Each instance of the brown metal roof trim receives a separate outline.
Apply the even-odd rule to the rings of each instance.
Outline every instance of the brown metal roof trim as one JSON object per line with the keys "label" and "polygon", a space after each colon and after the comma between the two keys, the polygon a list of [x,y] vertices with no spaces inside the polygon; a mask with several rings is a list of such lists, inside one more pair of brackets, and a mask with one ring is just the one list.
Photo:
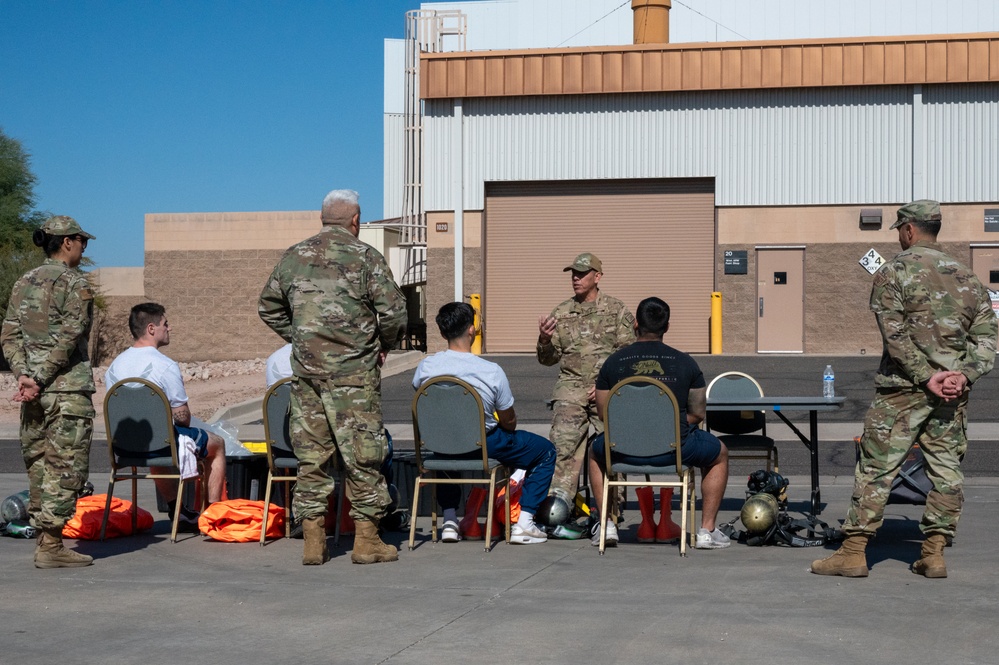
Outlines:
{"label": "brown metal roof trim", "polygon": [[421,55],[420,95],[424,99],[468,97],[588,94],[838,86],[981,82],[999,81],[999,33],[973,33],[950,35],[743,42],[669,44],[472,52],[426,53]]}

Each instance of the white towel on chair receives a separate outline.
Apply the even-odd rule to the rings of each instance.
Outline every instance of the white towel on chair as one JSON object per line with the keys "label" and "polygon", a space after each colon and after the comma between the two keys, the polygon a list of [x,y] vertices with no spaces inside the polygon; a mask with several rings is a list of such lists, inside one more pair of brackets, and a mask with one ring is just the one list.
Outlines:
{"label": "white towel on chair", "polygon": [[197,461],[195,441],[187,435],[181,434],[178,438],[178,461],[181,478],[185,480],[199,476]]}

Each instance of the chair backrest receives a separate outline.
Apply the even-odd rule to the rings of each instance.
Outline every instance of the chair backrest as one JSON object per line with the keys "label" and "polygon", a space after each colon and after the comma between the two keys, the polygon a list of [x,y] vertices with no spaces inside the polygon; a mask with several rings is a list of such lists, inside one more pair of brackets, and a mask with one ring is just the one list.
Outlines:
{"label": "chair backrest", "polygon": [[294,457],[290,436],[291,376],[274,383],[267,391],[264,397],[262,406],[265,436],[267,443],[269,457]]}
{"label": "chair backrest", "polygon": [[[726,372],[715,377],[709,384],[707,390],[707,399],[743,399],[761,397],[765,394],[756,380],[747,374],[739,372]],[[707,428],[724,434],[747,434],[764,429],[766,421],[764,411],[707,411]]]}
{"label": "chair backrest", "polygon": [[177,467],[177,454],[172,412],[167,397],[158,386],[142,378],[132,377],[119,381],[109,388],[104,399],[104,410],[107,433],[113,466],[116,462],[116,457],[136,458],[162,456],[172,456],[173,465]]}
{"label": "chair backrest", "polygon": [[645,457],[676,451],[678,469],[682,464],[680,457],[680,433],[679,408],[675,396],[665,384],[655,379],[636,375],[620,381],[611,389],[605,411],[605,448],[608,452]]}
{"label": "chair backrest", "polygon": [[484,408],[480,396],[472,386],[454,376],[437,376],[425,382],[417,391],[412,404],[414,435],[418,456],[422,447],[439,454],[458,455],[482,451],[484,463],[487,458]]}

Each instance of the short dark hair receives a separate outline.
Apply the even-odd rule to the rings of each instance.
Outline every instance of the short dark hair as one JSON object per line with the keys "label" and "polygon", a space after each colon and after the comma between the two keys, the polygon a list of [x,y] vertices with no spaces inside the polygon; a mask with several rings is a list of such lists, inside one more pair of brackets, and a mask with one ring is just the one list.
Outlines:
{"label": "short dark hair", "polygon": [[908,223],[920,230],[924,234],[934,238],[938,236],[940,230],[942,225],[940,220],[926,220],[916,221],[908,220]]}
{"label": "short dark hair", "polygon": [[636,318],[638,325],[638,335],[649,334],[664,335],[668,327],[670,316],[670,307],[666,302],[656,297],[649,297],[640,302],[636,311]]}
{"label": "short dark hair", "polygon": [[157,324],[162,320],[165,315],[165,309],[162,305],[152,302],[147,302],[135,305],[131,309],[129,319],[129,328],[134,340],[139,340],[143,335],[148,324]]}
{"label": "short dark hair", "polygon": [[465,334],[470,326],[474,325],[474,310],[469,304],[461,302],[450,302],[441,307],[435,319],[442,337],[449,341],[459,338]]}

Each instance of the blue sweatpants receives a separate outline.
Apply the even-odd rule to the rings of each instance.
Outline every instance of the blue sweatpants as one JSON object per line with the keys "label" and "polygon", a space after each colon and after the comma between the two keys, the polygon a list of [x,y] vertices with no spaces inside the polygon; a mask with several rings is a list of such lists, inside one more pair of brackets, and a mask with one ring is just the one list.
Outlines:
{"label": "blue sweatpants", "polygon": [[[556,458],[555,447],[548,439],[524,430],[509,432],[498,427],[487,434],[486,443],[489,457],[497,460],[510,469],[524,469],[526,473],[522,486],[520,502],[522,510],[534,514],[546,496],[554,473]],[[440,485],[437,490],[438,501],[442,509],[457,508],[461,494],[460,487],[456,485]],[[474,454],[468,458],[475,458],[480,454]]]}

